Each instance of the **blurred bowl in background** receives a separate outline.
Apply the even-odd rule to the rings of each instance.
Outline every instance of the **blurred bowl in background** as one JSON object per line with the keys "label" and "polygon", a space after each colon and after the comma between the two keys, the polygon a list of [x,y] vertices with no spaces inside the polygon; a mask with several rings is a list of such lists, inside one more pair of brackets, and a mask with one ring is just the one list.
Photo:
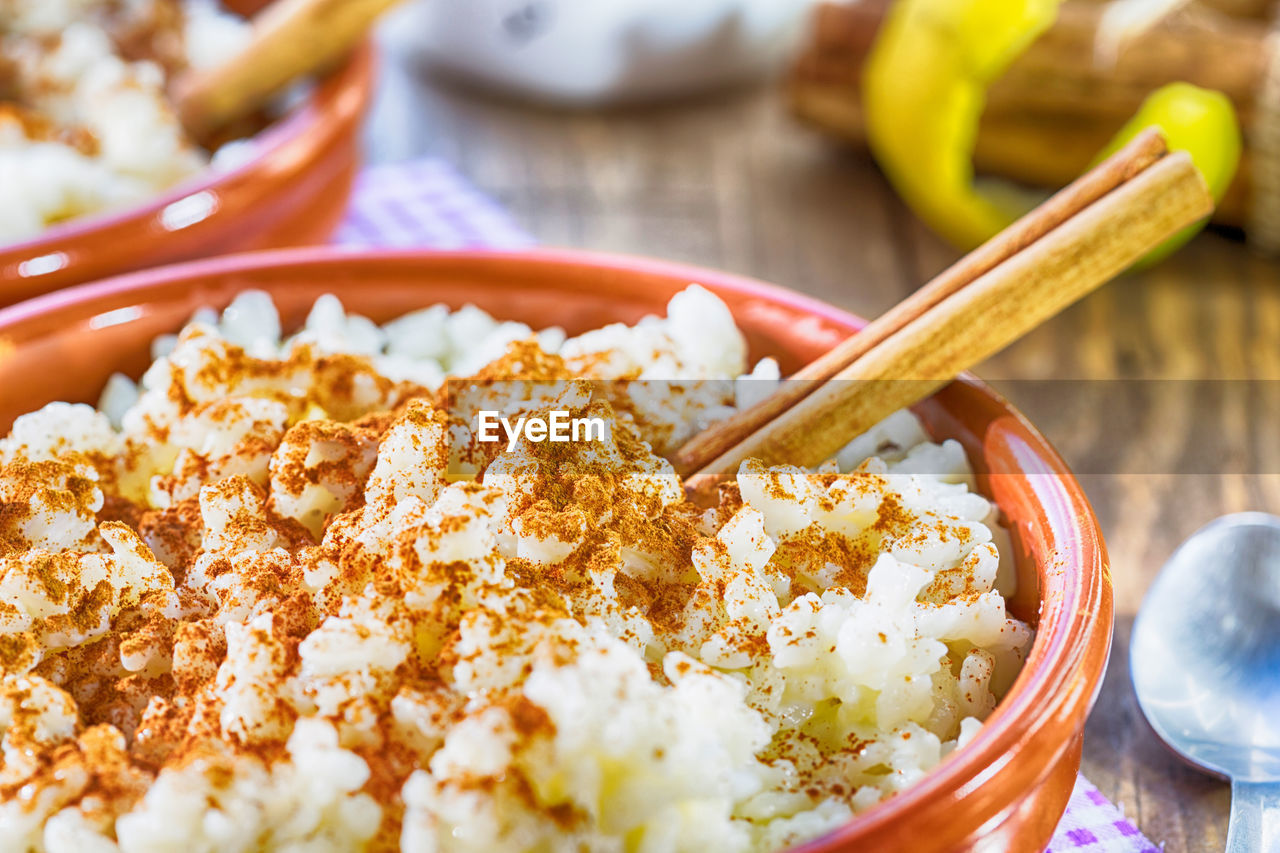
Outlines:
{"label": "blurred bowl in background", "polygon": [[777,68],[796,43],[811,0],[495,0],[417,0],[393,14],[383,34],[418,52],[430,64],[497,90],[558,104],[584,106],[685,96],[758,78]]}
{"label": "blurred bowl in background", "polygon": [[[61,288],[146,267],[241,250],[305,245],[324,241],[342,219],[359,160],[359,130],[374,86],[374,48],[367,42],[344,64],[314,86],[310,95],[290,112],[246,142],[247,160],[225,171],[214,167],[138,205],[82,216],[51,226],[32,239],[0,246],[0,306]],[[228,3],[234,8],[262,4]]]}

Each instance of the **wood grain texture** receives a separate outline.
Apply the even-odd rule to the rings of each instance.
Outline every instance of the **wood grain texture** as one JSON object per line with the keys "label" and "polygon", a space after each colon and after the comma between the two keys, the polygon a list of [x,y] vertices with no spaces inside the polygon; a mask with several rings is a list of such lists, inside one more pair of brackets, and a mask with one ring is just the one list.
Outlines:
{"label": "wood grain texture", "polygon": [[[793,123],[775,91],[740,91],[682,104],[590,114],[538,110],[482,96],[435,77],[392,49],[366,140],[370,160],[389,161],[424,155],[441,156],[507,208],[543,243],[652,255],[726,269],[785,285],[870,317],[880,314],[957,257],[914,221],[866,159]],[[1280,474],[1174,475],[1157,473],[1161,464],[1195,455],[1206,436],[1226,447],[1248,447],[1275,472],[1280,472],[1279,412],[1265,402],[1234,399],[1212,405],[1188,394],[1173,394],[1156,410],[1121,419],[1108,411],[1084,420],[1017,379],[1280,379],[1280,269],[1253,256],[1237,242],[1212,233],[1199,238],[1167,264],[1127,276],[1084,299],[976,369],[1025,408],[1076,469],[1101,519],[1111,554],[1118,618],[1111,668],[1087,731],[1083,771],[1168,853],[1221,851],[1225,837],[1228,787],[1183,767],[1157,743],[1138,712],[1126,670],[1129,629],[1147,585],[1180,541],[1217,514],[1244,509],[1280,510]],[[1156,462],[1131,473],[1108,473],[1110,461],[1134,447],[1147,447]]]}

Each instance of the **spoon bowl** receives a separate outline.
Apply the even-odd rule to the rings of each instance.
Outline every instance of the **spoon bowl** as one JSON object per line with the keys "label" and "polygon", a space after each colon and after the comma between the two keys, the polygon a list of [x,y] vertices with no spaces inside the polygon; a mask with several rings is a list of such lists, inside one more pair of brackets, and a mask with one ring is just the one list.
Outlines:
{"label": "spoon bowl", "polygon": [[1233,803],[1227,850],[1270,850],[1280,843],[1280,518],[1264,513],[1243,513],[1216,519],[1189,538],[1168,561],[1145,598],[1134,627],[1130,650],[1134,688],[1141,708],[1157,735],[1180,756],[1202,770],[1233,781]]}

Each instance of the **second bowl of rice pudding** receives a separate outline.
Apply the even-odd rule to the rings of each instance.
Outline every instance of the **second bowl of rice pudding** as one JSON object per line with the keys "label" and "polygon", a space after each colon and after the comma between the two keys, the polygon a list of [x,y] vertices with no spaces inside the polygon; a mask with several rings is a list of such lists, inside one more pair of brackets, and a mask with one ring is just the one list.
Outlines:
{"label": "second bowl of rice pudding", "polygon": [[341,219],[357,166],[358,132],[373,88],[374,54],[368,43],[317,82],[283,114],[273,108],[225,133],[205,151],[181,126],[167,89],[184,73],[217,66],[236,56],[249,38],[250,24],[244,17],[265,5],[264,0],[8,0],[0,5],[0,281],[0,306],[66,286],[161,264],[242,250],[311,244],[326,239]]}
{"label": "second bowl of rice pudding", "polygon": [[[710,509],[688,503],[664,453],[857,329],[857,318],[795,294],[721,273],[633,259],[565,253],[352,255],[317,250],[225,258],[134,275],[0,311],[0,663],[0,842],[15,850],[839,850],[1041,849],[1048,840],[1073,786],[1085,717],[1100,683],[1110,639],[1111,593],[1098,526],[1078,487],[1043,437],[982,384],[966,379],[873,429],[816,471],[746,462]],[[487,442],[477,409],[526,424]],[[582,440],[546,440],[560,415],[585,429]]]}

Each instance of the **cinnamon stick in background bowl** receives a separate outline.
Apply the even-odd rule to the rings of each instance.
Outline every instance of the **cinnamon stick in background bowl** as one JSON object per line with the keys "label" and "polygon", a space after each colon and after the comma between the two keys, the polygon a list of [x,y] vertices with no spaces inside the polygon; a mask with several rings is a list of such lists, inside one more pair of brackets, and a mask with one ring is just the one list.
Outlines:
{"label": "cinnamon stick in background bowl", "polygon": [[174,87],[179,113],[189,134],[204,141],[236,119],[260,107],[294,81],[310,73],[331,68],[347,56],[365,36],[379,15],[399,0],[274,0],[254,17],[252,40],[241,53],[218,67],[186,74]]}
{"label": "cinnamon stick in background bowl", "polygon": [[[1150,26],[1132,30],[1105,19],[1109,4],[1087,0],[1065,0],[1051,29],[1018,58],[990,90],[973,157],[977,170],[1044,188],[1062,186],[1081,174],[1153,90],[1178,80],[1224,93],[1238,110],[1245,142],[1245,154],[1235,180],[1214,216],[1217,223],[1280,235],[1280,220],[1258,202],[1280,195],[1280,51],[1268,37],[1276,23],[1268,4],[1257,0],[1199,0],[1187,3]],[[862,69],[891,1],[826,2],[815,9],[807,42],[794,65],[788,81],[788,97],[794,114],[823,130],[860,145],[864,143],[860,90]]]}

